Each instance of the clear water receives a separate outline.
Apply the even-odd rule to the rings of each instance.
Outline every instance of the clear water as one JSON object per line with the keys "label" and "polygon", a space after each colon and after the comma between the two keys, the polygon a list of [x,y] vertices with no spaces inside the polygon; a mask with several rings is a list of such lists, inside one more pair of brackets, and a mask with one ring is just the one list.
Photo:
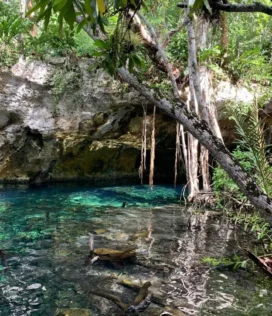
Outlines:
{"label": "clear water", "polygon": [[[189,213],[178,204],[180,188],[174,189],[168,186],[157,186],[151,191],[148,187],[132,186],[99,188],[77,187],[71,186],[32,190],[26,189],[0,189],[0,247],[4,254],[0,260],[0,315],[84,315],[121,315],[120,310],[110,301],[94,295],[90,295],[89,291],[103,291],[113,293],[127,303],[133,300],[136,294],[132,291],[118,284],[118,280],[124,278],[138,282],[150,281],[152,286],[151,290],[161,297],[171,306],[173,315],[181,311],[188,315],[272,315],[271,282],[267,277],[258,272],[251,272],[246,270],[220,271],[201,263],[201,259],[206,256],[228,256],[233,254],[237,247],[235,239],[239,238],[241,245],[248,245],[247,235],[235,230],[224,218],[212,218],[206,213],[195,218],[198,223],[189,231],[187,227]],[[121,249],[132,245],[137,247],[137,262],[113,265],[99,262],[92,265],[88,262],[89,244],[89,232],[95,234],[95,248],[103,248]],[[141,315],[161,315],[164,309],[152,303]],[[126,201],[126,208],[120,207]]]}

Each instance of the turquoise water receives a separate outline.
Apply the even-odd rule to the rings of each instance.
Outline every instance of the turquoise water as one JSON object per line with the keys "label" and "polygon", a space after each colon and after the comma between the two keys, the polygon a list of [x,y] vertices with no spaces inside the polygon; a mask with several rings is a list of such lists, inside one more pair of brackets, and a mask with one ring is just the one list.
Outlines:
{"label": "turquoise water", "polygon": [[[38,189],[22,189],[0,190],[0,218],[1,222],[0,231],[0,240],[5,248],[5,242],[9,243],[9,240],[17,236],[37,237],[42,234],[43,235],[51,234],[51,226],[55,221],[71,218],[78,220],[91,219],[93,215],[94,210],[109,207],[120,208],[124,202],[126,207],[149,207],[169,204],[170,203],[179,203],[181,187],[174,188],[171,186],[155,186],[153,190],[150,190],[149,186],[130,186],[91,188],[85,186],[77,187],[72,185],[69,187],[53,186],[48,188]],[[50,225],[46,228],[43,221],[47,221],[50,216]]]}
{"label": "turquoise water", "polygon": [[[121,315],[120,310],[112,302],[94,295],[90,295],[88,291],[101,291],[113,293],[127,303],[132,301],[135,293],[119,284],[120,278],[125,278],[137,283],[148,281],[152,282],[152,291],[165,300],[176,314],[182,311],[187,315],[272,315],[271,282],[260,273],[247,270],[227,271],[220,271],[200,262],[205,256],[231,256],[237,249],[236,239],[238,235],[241,245],[248,245],[248,236],[235,228],[223,218],[213,218],[205,214],[195,218],[197,224],[188,231],[187,222],[190,213],[178,204],[181,188],[175,189],[169,186],[155,186],[152,191],[146,186],[131,186],[96,188],[68,186],[39,189],[0,189],[0,316],[38,315],[80,315],[84,316]],[[89,259],[89,233],[93,233],[95,248],[123,249],[132,246],[137,246],[137,261],[121,264],[111,264],[107,262],[97,262],[92,265]],[[164,309],[152,303],[142,315],[161,315]],[[127,207],[122,208],[123,201]]]}

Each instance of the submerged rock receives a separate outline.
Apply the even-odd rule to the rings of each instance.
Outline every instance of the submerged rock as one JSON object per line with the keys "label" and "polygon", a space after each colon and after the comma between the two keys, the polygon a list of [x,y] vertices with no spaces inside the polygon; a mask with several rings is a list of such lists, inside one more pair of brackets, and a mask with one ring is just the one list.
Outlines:
{"label": "submerged rock", "polygon": [[34,290],[38,289],[42,287],[42,285],[38,283],[33,284],[30,285],[25,289],[30,290]]}
{"label": "submerged rock", "polygon": [[91,312],[89,310],[85,309],[78,308],[66,309],[65,309],[60,308],[56,310],[55,316],[91,316]]}

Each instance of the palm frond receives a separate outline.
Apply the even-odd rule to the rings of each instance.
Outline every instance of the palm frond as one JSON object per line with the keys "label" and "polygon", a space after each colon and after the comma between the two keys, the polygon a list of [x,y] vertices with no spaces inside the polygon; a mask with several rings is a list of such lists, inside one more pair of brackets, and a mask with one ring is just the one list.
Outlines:
{"label": "palm frond", "polygon": [[237,106],[230,109],[231,119],[233,119],[235,123],[236,129],[241,139],[240,144],[243,148],[251,153],[253,163],[256,170],[256,174],[255,176],[256,180],[265,192],[267,194],[271,196],[272,192],[271,184],[272,174],[271,169],[266,158],[266,146],[264,138],[264,127],[262,123],[259,118],[259,109],[258,104],[256,98],[253,103],[248,109],[248,111],[246,111]]}

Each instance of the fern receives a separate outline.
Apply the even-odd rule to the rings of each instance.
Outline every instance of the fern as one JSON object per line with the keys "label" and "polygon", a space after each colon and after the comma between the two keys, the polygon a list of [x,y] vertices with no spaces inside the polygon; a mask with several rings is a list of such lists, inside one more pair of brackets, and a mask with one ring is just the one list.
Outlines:
{"label": "fern", "polygon": [[270,196],[272,195],[271,178],[272,180],[272,172],[267,160],[266,155],[266,145],[264,139],[264,127],[262,123],[259,118],[259,109],[258,104],[256,98],[253,104],[249,107],[247,111],[240,107],[230,108],[231,119],[233,119],[235,123],[237,132],[241,138],[239,142],[242,147],[246,150],[250,152],[253,165],[256,170],[256,180],[263,190]]}

